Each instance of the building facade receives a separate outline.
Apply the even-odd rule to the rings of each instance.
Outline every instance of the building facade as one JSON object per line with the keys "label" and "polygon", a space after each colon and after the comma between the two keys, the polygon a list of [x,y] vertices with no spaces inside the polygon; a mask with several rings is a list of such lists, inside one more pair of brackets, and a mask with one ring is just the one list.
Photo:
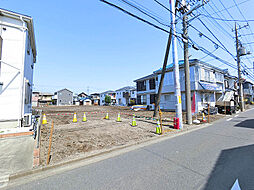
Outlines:
{"label": "building facade", "polygon": [[246,103],[251,104],[253,101],[254,103],[254,88],[253,83],[249,82],[250,81],[245,81],[243,84],[243,88],[244,100]]}
{"label": "building facade", "polygon": [[154,73],[155,74],[151,74],[136,80],[133,81],[136,82],[137,96],[136,104],[141,105],[148,105],[149,109],[154,109],[155,99],[158,88],[158,75]]}
{"label": "building facade", "polygon": [[1,14],[0,21],[1,25],[0,32],[0,85],[0,127],[6,128],[31,126],[32,102],[32,94],[33,78],[34,64],[36,61],[36,49],[33,22],[31,17],[24,15],[1,9],[0,10]]}
{"label": "building facade", "polygon": [[122,88],[121,88],[117,90],[116,91],[116,101],[118,106],[123,106],[134,105],[136,102],[136,88],[131,86],[127,86]]}
{"label": "building facade", "polygon": [[111,98],[111,103],[109,104],[114,105],[116,104],[116,92],[112,90],[108,90],[110,91],[107,91],[100,93],[100,105],[105,105],[106,104],[105,99],[106,96],[110,96]]}
{"label": "building facade", "polygon": [[55,93],[54,98],[53,96],[54,102],[54,104],[57,104],[55,105],[60,106],[73,105],[73,92],[65,88],[65,89],[60,90],[56,92]]}
{"label": "building facade", "polygon": [[[215,106],[216,100],[222,95],[225,90],[224,81],[224,75],[225,71],[204,62],[200,61],[196,59],[193,59],[188,62],[190,62],[190,76],[191,96],[191,100],[195,94],[195,112],[200,111],[207,107],[208,103],[211,106]],[[154,109],[154,105],[159,84],[161,77],[161,69],[153,72],[153,74],[143,77],[134,81],[137,85],[137,104],[143,104],[148,105],[150,109]],[[174,78],[173,65],[171,64],[167,66],[163,85],[160,103],[160,108],[164,110],[175,110],[176,105],[176,101],[174,83]],[[185,112],[186,107],[185,102],[185,82],[184,65],[184,61],[179,61],[180,83],[181,88],[182,108]]]}
{"label": "building facade", "polygon": [[54,94],[53,93],[43,92],[33,92],[32,95],[32,106],[36,107],[40,106],[44,106],[51,105],[53,100],[52,98]]}

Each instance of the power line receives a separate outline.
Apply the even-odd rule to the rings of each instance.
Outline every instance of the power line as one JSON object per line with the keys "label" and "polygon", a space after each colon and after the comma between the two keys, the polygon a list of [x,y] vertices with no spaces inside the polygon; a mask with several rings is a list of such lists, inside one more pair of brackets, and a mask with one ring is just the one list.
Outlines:
{"label": "power line", "polygon": [[[213,43],[215,45],[219,47],[223,50],[230,54],[234,59],[235,61],[235,56],[233,56],[221,42],[222,41],[218,40],[218,38],[212,33],[209,28],[207,28],[207,27],[201,20],[201,22],[207,29],[217,40],[222,46],[219,45],[206,35],[195,27],[193,25],[189,24],[190,28],[191,27],[198,32],[202,34],[202,36],[203,36]],[[154,0],[154,1],[167,10],[172,13],[169,9],[168,9],[161,3],[157,0]],[[175,14],[177,17],[181,18],[181,17]]]}
{"label": "power line", "polygon": [[[235,5],[228,7],[218,11],[214,13],[213,14],[222,12],[226,10],[228,10],[237,6]],[[237,4],[240,5],[249,1],[251,0],[246,0]]]}
{"label": "power line", "polygon": [[232,19],[226,19],[218,18],[204,14],[201,14],[202,16],[210,18],[217,20],[219,20],[227,22],[254,22],[254,20],[246,20]]}
{"label": "power line", "polygon": [[[170,32],[165,29],[160,27],[134,14],[129,12],[118,6],[105,0],[99,0],[102,2],[116,8],[129,15],[145,23],[150,25],[151,26],[155,27],[155,28],[167,33],[169,33]],[[189,38],[191,42],[195,45],[204,53],[212,57],[226,65],[232,67],[233,69],[237,69],[238,68],[234,65],[233,65],[227,61],[224,60],[213,54],[213,52],[211,52],[208,50],[202,47],[197,45],[194,41]],[[224,50],[224,49],[217,44],[212,40],[210,39],[216,45]],[[177,38],[182,40],[183,38],[176,35],[175,35]],[[200,32],[200,31],[196,29],[196,28],[192,26],[194,28],[198,31]],[[177,16],[179,17],[178,14]]]}
{"label": "power line", "polygon": [[[134,5],[126,0],[118,0],[126,4],[139,11],[147,16],[151,18],[160,24],[168,27],[172,27],[160,21],[153,16],[150,15],[141,8],[138,7]],[[162,20],[159,16],[158,18]]]}
{"label": "power line", "polygon": [[[225,22],[225,24],[229,27],[230,31],[232,28],[229,24]],[[215,4],[212,2],[214,1],[208,1],[210,2],[214,5],[216,9],[219,10]],[[216,12],[210,4],[209,2],[208,4],[212,9],[215,13]],[[223,19],[222,18],[219,14],[220,13],[216,13],[217,16],[219,16],[219,18]],[[223,16],[223,15],[221,12],[220,14]],[[225,19],[225,16],[224,17]]]}
{"label": "power line", "polygon": [[[224,34],[228,37],[229,36],[230,41],[232,38],[233,40],[233,38],[232,34],[231,34],[220,25],[216,20],[212,20],[208,17],[206,18],[209,20],[211,21],[209,22],[213,22],[213,25],[220,30],[223,31]],[[205,8],[201,9],[204,11],[209,15],[211,14],[207,12]]]}
{"label": "power line", "polygon": [[156,25],[138,16],[134,15],[134,14],[129,12],[118,6],[109,2],[104,0],[100,0],[100,1],[113,7],[116,8],[121,11],[141,21],[151,26],[155,27],[155,28],[165,32],[168,33],[170,32],[168,31],[167,30]]}

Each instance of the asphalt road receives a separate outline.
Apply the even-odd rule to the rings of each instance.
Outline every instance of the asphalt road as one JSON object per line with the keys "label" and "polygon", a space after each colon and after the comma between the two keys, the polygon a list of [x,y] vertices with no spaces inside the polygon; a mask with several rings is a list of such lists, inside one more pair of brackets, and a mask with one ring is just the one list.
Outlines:
{"label": "asphalt road", "polygon": [[154,144],[105,160],[75,169],[56,175],[24,184],[11,189],[22,189],[26,190],[35,189],[59,189],[63,190],[68,189],[101,189],[105,190],[120,189],[177,189],[181,190],[200,189],[226,190],[231,188],[237,178],[242,190],[247,190],[254,189],[254,110],[250,110],[236,115],[233,117],[228,117],[208,127]]}

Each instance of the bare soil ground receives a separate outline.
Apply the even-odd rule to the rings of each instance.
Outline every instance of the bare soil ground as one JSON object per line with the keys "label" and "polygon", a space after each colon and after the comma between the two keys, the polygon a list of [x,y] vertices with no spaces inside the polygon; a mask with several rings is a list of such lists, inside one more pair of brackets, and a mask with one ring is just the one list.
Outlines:
{"label": "bare soil ground", "polygon": [[[141,111],[135,112],[126,107],[104,106],[66,106],[62,107],[58,106],[51,106],[42,108],[47,117],[48,124],[41,126],[41,138],[40,157],[41,165],[45,165],[47,156],[49,141],[50,131],[52,120],[54,123],[54,127],[52,143],[51,156],[50,164],[52,164],[68,160],[83,155],[88,155],[100,151],[104,151],[114,147],[142,142],[143,141],[154,138],[159,135],[155,134],[156,121],[152,119],[153,111]],[[179,132],[173,128],[173,117],[175,117],[175,113],[171,112],[163,112],[162,119],[163,117],[163,130],[167,131],[163,135]],[[136,118],[137,126],[133,127],[131,126],[132,116],[134,114],[140,118]],[[209,117],[211,122],[212,122],[224,116],[222,115],[214,115]],[[73,112],[77,112],[78,123],[73,123]],[[87,120],[86,122],[82,122],[83,112],[86,112]],[[117,116],[120,111],[122,122],[116,122]],[[109,115],[109,120],[103,119],[107,112]],[[201,119],[201,115],[197,118]],[[183,117],[185,119],[185,113]]]}

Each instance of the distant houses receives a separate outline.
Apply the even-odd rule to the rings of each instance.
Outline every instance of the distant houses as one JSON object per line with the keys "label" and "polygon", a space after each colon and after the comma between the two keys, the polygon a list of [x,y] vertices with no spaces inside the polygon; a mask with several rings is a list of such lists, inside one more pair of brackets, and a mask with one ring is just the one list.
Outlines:
{"label": "distant houses", "polygon": [[35,107],[50,105],[52,104],[52,98],[54,94],[52,93],[47,93],[34,91],[32,95],[32,106]]}

